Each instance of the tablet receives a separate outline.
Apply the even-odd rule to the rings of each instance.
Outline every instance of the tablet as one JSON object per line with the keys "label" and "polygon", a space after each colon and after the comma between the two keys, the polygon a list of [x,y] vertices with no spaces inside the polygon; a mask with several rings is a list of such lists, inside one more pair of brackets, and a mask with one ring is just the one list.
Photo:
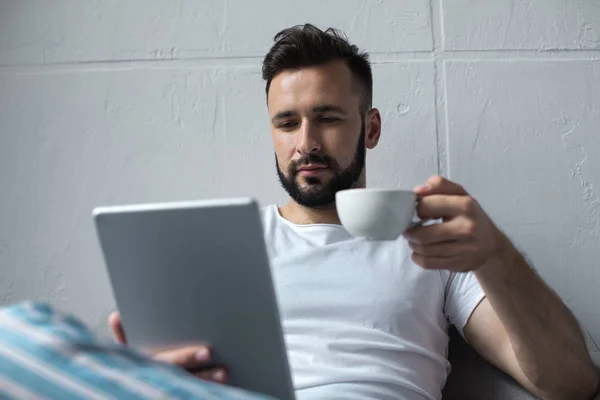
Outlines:
{"label": "tablet", "polygon": [[267,252],[265,245],[258,203],[252,198],[230,199],[102,207],[94,209],[93,216],[103,256],[129,346],[148,353],[186,345],[206,343],[212,346],[214,359],[228,367],[229,384],[285,400],[294,398],[294,394]]}

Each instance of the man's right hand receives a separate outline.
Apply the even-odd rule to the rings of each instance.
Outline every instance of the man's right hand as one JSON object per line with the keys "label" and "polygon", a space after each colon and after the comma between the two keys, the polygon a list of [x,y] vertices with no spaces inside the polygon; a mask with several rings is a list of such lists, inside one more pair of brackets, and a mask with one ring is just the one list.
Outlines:
{"label": "man's right hand", "polygon": [[[227,379],[227,373],[225,367],[215,367],[211,360],[211,351],[209,346],[199,345],[201,346],[190,346],[158,353],[154,355],[154,359],[173,364],[185,369],[189,372],[204,380],[220,383],[226,383]],[[118,343],[126,344],[127,342],[124,330],[121,321],[119,312],[114,311],[109,317],[108,321],[113,334]]]}

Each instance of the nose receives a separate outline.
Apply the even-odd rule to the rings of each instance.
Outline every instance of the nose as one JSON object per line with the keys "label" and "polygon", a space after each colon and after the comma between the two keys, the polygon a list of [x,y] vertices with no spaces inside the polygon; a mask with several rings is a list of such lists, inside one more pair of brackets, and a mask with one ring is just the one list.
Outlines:
{"label": "nose", "polygon": [[315,126],[310,122],[305,121],[302,125],[297,134],[296,143],[296,151],[302,156],[310,154],[318,153],[321,149],[320,138],[320,134]]}

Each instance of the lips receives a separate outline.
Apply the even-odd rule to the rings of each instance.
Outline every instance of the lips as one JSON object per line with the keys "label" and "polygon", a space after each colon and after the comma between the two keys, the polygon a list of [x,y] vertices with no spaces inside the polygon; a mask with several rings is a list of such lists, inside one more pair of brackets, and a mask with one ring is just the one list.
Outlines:
{"label": "lips", "polygon": [[320,175],[322,173],[330,169],[326,166],[320,165],[306,165],[304,166],[303,166],[298,169],[298,173],[299,175],[307,177]]}
{"label": "lips", "polygon": [[329,167],[318,165],[307,165],[309,166],[304,166],[300,168],[299,167],[299,171],[313,171],[326,169]]}

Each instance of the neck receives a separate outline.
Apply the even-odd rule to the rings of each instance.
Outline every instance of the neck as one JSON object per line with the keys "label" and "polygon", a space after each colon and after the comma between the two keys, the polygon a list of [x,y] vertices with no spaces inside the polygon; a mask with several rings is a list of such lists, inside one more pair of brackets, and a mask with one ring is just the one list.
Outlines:
{"label": "neck", "polygon": [[[341,224],[335,204],[329,207],[323,208],[311,208],[305,207],[297,203],[291,198],[289,203],[283,207],[279,208],[279,212],[282,217],[293,223],[302,225],[307,224]],[[363,172],[353,188],[366,188],[366,183],[365,172],[363,169]]]}
{"label": "neck", "polygon": [[280,208],[279,209],[280,215],[291,222],[297,224],[340,224],[340,222],[335,205],[325,208],[320,209],[308,208],[301,205],[291,200],[288,204]]}

